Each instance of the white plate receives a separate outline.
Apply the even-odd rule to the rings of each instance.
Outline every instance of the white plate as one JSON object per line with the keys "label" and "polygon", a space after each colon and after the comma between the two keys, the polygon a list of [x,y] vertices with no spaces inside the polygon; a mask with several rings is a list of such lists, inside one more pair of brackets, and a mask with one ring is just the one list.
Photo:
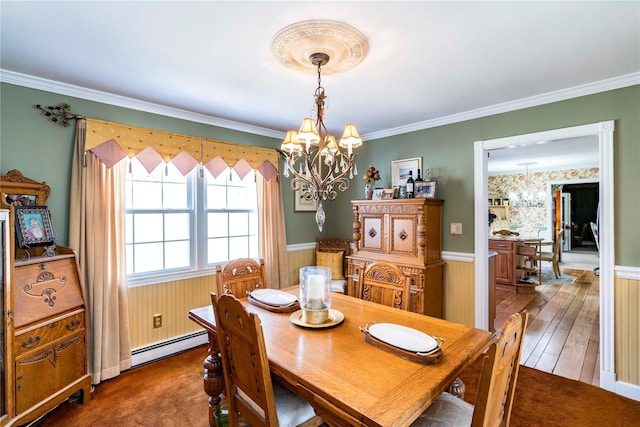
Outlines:
{"label": "white plate", "polygon": [[368,331],[374,337],[393,346],[412,352],[429,352],[433,350],[437,347],[437,343],[434,338],[417,330],[400,325],[388,323],[380,323],[369,326]]}
{"label": "white plate", "polygon": [[266,289],[257,289],[251,292],[251,297],[263,303],[278,307],[285,306],[292,304],[297,301],[297,297],[292,294],[278,290],[265,288]]}

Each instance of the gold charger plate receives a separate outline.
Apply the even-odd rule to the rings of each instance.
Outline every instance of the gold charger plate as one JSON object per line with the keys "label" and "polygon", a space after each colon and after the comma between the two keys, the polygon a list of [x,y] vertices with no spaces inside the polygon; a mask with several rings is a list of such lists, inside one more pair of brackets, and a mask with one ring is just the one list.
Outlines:
{"label": "gold charger plate", "polygon": [[303,310],[301,309],[294,312],[290,315],[290,321],[296,325],[301,327],[315,329],[321,329],[328,328],[336,326],[340,324],[344,321],[344,314],[337,310],[333,309],[329,309],[329,319],[327,322],[320,324],[310,324],[302,321]]}

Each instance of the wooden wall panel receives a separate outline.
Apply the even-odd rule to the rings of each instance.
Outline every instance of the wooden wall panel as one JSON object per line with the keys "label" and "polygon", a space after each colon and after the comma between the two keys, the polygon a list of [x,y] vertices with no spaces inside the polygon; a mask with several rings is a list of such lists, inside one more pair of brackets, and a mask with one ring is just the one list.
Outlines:
{"label": "wooden wall panel", "polygon": [[629,279],[622,279],[616,276],[615,283],[615,333],[616,369],[617,380],[632,384],[640,384],[640,332],[640,281]]}
{"label": "wooden wall panel", "polygon": [[288,252],[288,268],[289,282],[288,286],[298,285],[299,281],[299,272],[300,268],[306,266],[315,265],[315,248],[311,249],[296,251],[292,251]]}
{"label": "wooden wall panel", "polygon": [[[154,343],[164,341],[196,331],[201,330],[194,322],[188,319],[188,311],[193,308],[211,304],[210,293],[215,290],[215,275],[201,277],[145,286],[133,287],[128,289],[131,347],[134,349]],[[162,327],[153,329],[153,314],[162,314]]]}
{"label": "wooden wall panel", "polygon": [[448,260],[445,262],[444,285],[444,318],[449,321],[463,324],[472,327],[475,325],[475,296],[474,263]]}

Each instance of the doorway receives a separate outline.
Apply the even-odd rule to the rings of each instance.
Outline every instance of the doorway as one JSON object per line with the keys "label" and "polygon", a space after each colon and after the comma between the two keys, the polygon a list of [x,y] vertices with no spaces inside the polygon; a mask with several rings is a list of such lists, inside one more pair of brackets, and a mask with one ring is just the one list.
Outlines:
{"label": "doorway", "polygon": [[595,239],[590,224],[597,222],[597,209],[599,198],[599,182],[592,182],[588,183],[562,183],[563,211],[565,235],[565,244],[563,248],[563,252],[590,253],[597,253],[597,249]]}
{"label": "doorway", "polygon": [[488,293],[486,278],[488,274],[488,229],[486,225],[486,203],[488,196],[488,176],[487,167],[489,151],[503,148],[536,144],[543,140],[553,142],[561,139],[593,135],[598,137],[598,145],[600,178],[599,189],[601,212],[599,220],[600,254],[599,266],[600,270],[600,319],[599,323],[600,335],[600,383],[602,388],[614,391],[616,378],[614,359],[615,355],[614,338],[614,301],[613,286],[614,282],[613,267],[614,261],[613,192],[613,141],[614,121],[609,121],[586,125],[484,141],[476,141],[474,147],[474,203],[475,231],[474,236],[475,268],[475,327],[488,328]]}

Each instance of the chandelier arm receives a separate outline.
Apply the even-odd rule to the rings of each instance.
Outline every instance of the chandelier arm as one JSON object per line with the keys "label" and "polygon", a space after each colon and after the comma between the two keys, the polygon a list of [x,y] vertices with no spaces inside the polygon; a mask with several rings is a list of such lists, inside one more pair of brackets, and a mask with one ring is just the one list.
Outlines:
{"label": "chandelier arm", "polygon": [[[350,144],[346,154],[338,145],[335,138],[330,134],[324,120],[326,101],[327,97],[321,81],[321,67],[328,62],[329,56],[323,53],[314,53],[309,58],[312,63],[317,66],[318,84],[314,96],[316,117],[315,126],[309,125],[308,118],[304,120],[299,132],[288,131],[279,151],[285,162],[285,171],[292,174],[291,186],[293,190],[303,192],[302,197],[309,198],[320,201],[316,215],[316,221],[321,232],[324,221],[324,212],[321,201],[334,200],[337,196],[337,191],[344,192],[349,188],[351,179],[357,174],[357,167],[354,162],[355,155]],[[361,140],[353,125],[348,125],[353,127],[350,138],[358,139],[361,145]],[[305,147],[301,146],[298,142],[306,142]]]}

